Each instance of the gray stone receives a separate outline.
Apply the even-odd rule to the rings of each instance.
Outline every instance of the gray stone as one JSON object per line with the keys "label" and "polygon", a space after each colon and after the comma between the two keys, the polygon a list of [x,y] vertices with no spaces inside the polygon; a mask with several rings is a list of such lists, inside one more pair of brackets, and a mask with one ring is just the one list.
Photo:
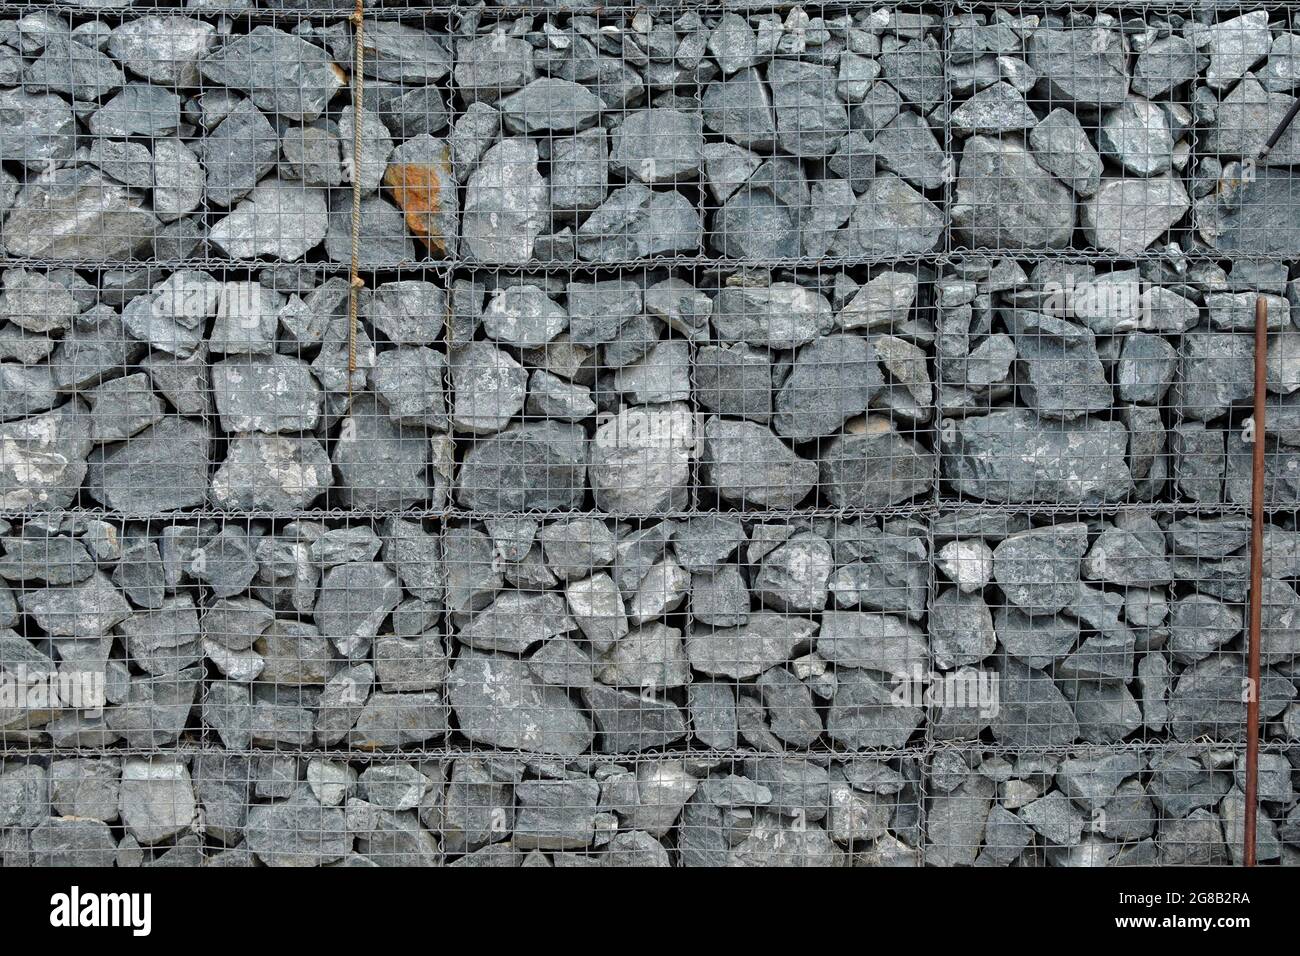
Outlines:
{"label": "gray stone", "polygon": [[830,303],[819,293],[790,282],[777,282],[765,287],[728,287],[721,289],[714,302],[713,325],[719,337],[728,342],[740,342],[760,348],[787,349],[799,348],[831,330],[833,322]]}
{"label": "gray stone", "polygon": [[335,443],[332,460],[338,476],[339,494],[346,506],[401,509],[428,500],[431,493],[426,470],[431,454],[428,434],[422,427],[403,425],[393,421],[375,396],[359,395],[353,399],[350,415],[342,422],[340,437]]}
{"label": "gray stone", "polygon": [[827,715],[826,732],[835,743],[852,750],[880,747],[903,747],[924,719],[924,710],[913,706],[899,706],[889,686],[880,683],[865,670],[849,669],[839,675],[838,684]]}
{"label": "gray stone", "polygon": [[470,175],[466,189],[461,234],[471,257],[484,263],[495,264],[523,263],[533,258],[534,242],[545,228],[549,210],[549,198],[545,181],[537,170],[537,149],[533,142],[520,138],[508,138],[491,147],[476,170]]}
{"label": "gray stone", "polygon": [[1127,170],[1139,176],[1151,176],[1167,172],[1172,168],[1176,136],[1165,111],[1158,105],[1145,99],[1131,97],[1122,104],[1105,112],[1098,131],[1098,141],[1103,155],[1117,162]]}
{"label": "gray stone", "polygon": [[163,223],[172,222],[186,216],[200,205],[206,192],[206,178],[204,169],[191,149],[179,139],[160,139],[154,142],[152,181],[154,211]]}
{"label": "gray stone", "polygon": [[944,97],[944,68],[943,55],[934,37],[926,36],[911,39],[892,49],[885,50],[880,57],[884,77],[906,100],[919,106],[925,113],[940,104]]}
{"label": "gray stone", "polygon": [[466,614],[456,633],[460,643],[481,650],[522,653],[536,643],[573,630],[576,622],[567,613],[564,597],[556,592],[530,593],[505,591],[484,609]]}
{"label": "gray stone", "polygon": [[722,499],[764,507],[793,508],[804,499],[817,481],[817,464],[800,457],[768,430],[760,425],[711,417],[704,426],[702,465],[702,478]]}
{"label": "gray stone", "polygon": [[92,114],[87,125],[95,136],[122,137],[135,136],[158,137],[177,133],[181,123],[181,100],[176,94],[159,86],[129,82],[120,92]]}
{"label": "gray stone", "polygon": [[322,634],[333,642],[341,654],[351,660],[364,656],[385,618],[401,602],[401,589],[396,575],[383,564],[375,562],[358,562],[338,566],[325,572],[315,610],[315,619]]}
{"label": "gray stone", "polygon": [[19,193],[6,218],[3,232],[5,247],[11,255],[66,260],[126,260],[151,241],[160,223],[145,203],[143,192],[117,184],[92,167],[83,167],[52,169],[30,181]]}
{"label": "gray stone", "polygon": [[889,256],[928,252],[934,248],[943,230],[944,216],[934,203],[893,174],[884,173],[876,177],[859,197],[849,220],[836,236],[829,251],[832,255],[855,256]]}
{"label": "gray stone", "polygon": [[127,512],[144,513],[189,508],[203,503],[207,496],[210,437],[203,423],[177,416],[169,416],[132,437],[128,442],[98,448],[89,456],[87,486],[91,496],[105,506]]}
{"label": "gray stone", "polygon": [[1191,202],[1180,180],[1168,175],[1146,178],[1103,178],[1095,196],[1082,205],[1080,221],[1086,235],[1095,247],[1121,255],[1132,255],[1144,250],[1179,221],[1190,208]]}
{"label": "gray stone", "polygon": [[995,651],[997,638],[991,612],[981,595],[964,593],[958,589],[949,589],[937,595],[931,604],[930,617],[931,647],[936,667],[945,670],[960,666],[977,664]]}
{"label": "gray stone", "polygon": [[1195,48],[1188,40],[1178,36],[1168,36],[1155,40],[1140,52],[1134,61],[1132,83],[1133,92],[1146,97],[1160,96],[1193,79],[1197,73],[1197,56]]}
{"label": "gray stone", "polygon": [[929,450],[897,430],[889,419],[869,414],[865,419],[855,419],[844,433],[833,438],[822,453],[819,470],[820,483],[828,500],[841,508],[883,508],[911,499],[929,489],[933,483],[933,456]]}
{"label": "gray stone", "polygon": [[[355,129],[356,119],[354,107],[348,106],[343,109],[338,120],[338,132],[342,148],[344,181],[348,183],[358,182],[363,193],[374,193],[384,178],[390,155],[393,151],[394,143],[379,115],[363,108],[361,112],[359,137]],[[355,153],[358,139],[361,147],[359,156]]]}
{"label": "gray stone", "polygon": [[926,815],[927,843],[925,847],[926,860],[940,866],[969,866],[974,865],[987,835],[986,825],[991,809],[1001,809],[993,803],[994,783],[981,775],[971,775],[950,793],[937,794],[929,798]]}
{"label": "gray stone", "polygon": [[[417,256],[414,242],[408,232],[408,219],[396,206],[379,196],[372,195],[362,199],[359,232],[359,266],[380,269],[415,261]],[[330,200],[325,241],[326,254],[332,261],[345,263],[351,260],[352,206],[350,194],[336,191]]]}
{"label": "gray stone", "polygon": [[1087,526],[1076,522],[1039,528],[1010,535],[994,548],[994,575],[999,586],[1009,600],[1030,614],[1039,615],[1052,614],[1064,608],[1074,600],[1080,577],[1080,562],[1087,548]]}
{"label": "gray stone", "polygon": [[905,110],[878,131],[871,143],[871,150],[879,167],[895,173],[919,189],[936,189],[946,182],[946,157],[927,121],[910,110]]}
{"label": "gray stone", "polygon": [[819,611],[824,607],[828,591],[828,580],[833,567],[830,545],[819,535],[804,531],[795,535],[764,557],[753,582],[754,592],[764,604],[778,610],[794,612]]}
{"label": "gray stone", "polygon": [[801,647],[807,647],[816,631],[816,625],[809,621],[766,611],[753,613],[746,624],[735,628],[696,630],[686,636],[687,654],[694,669],[710,676],[737,680],[756,676],[771,667],[788,659]]}
{"label": "gray stone", "polygon": [[604,129],[591,129],[577,132],[570,136],[556,136],[551,144],[550,202],[553,215],[574,218],[597,207],[605,200],[608,190],[608,173],[609,145]]}
{"label": "gray stone", "polygon": [[523,348],[537,348],[547,344],[568,327],[569,317],[568,312],[536,285],[524,284],[509,287],[490,298],[483,312],[483,328],[491,338],[508,345]]}
{"label": "gray stone", "polygon": [[695,252],[699,249],[703,226],[698,211],[686,197],[675,191],[655,191],[639,182],[612,190],[606,201],[600,205],[576,231],[577,252],[580,259],[608,263],[653,256]]}
{"label": "gray stone", "polygon": [[444,390],[444,373],[448,363],[441,353],[425,347],[399,347],[379,354],[371,371],[371,377],[374,389],[387,406],[389,415],[397,422],[408,425],[425,425],[440,429],[448,428],[448,420]]}
{"label": "gray stone", "polygon": [[771,419],[773,403],[772,365],[766,352],[739,343],[725,346],[705,345],[697,349],[693,372],[695,398],[703,407],[723,415],[765,423]]}
{"label": "gray stone", "polygon": [[481,36],[459,43],[456,50],[454,77],[456,88],[466,102],[482,100],[493,101],[526,85],[535,78],[533,47],[523,37],[511,36],[499,30],[489,35]]}
{"label": "gray stone", "polygon": [[363,66],[366,77],[414,85],[436,83],[451,72],[452,58],[441,36],[393,21],[380,21],[368,24],[363,39]]}
{"label": "gray stone", "polygon": [[713,572],[698,572],[692,576],[690,601],[691,613],[694,620],[713,627],[731,627],[746,624],[750,610],[750,597],[745,581],[734,566],[726,565]]}
{"label": "gray stone", "polygon": [[142,373],[137,373],[106,382],[85,393],[90,406],[92,440],[96,442],[122,441],[164,418],[162,401],[150,389],[148,377]]}
{"label": "gray stone", "polygon": [[1210,421],[1229,411],[1233,406],[1250,402],[1253,377],[1253,346],[1251,338],[1244,334],[1216,332],[1194,332],[1183,337],[1178,376],[1170,393],[1170,400],[1180,408],[1182,416],[1192,421]]}
{"label": "gray stone", "polygon": [[1128,94],[1129,80],[1127,73],[1127,44],[1121,32],[1097,26],[1094,30],[1037,28],[1028,38],[1027,59],[1030,66],[1037,71],[1053,98],[1096,108],[1120,105]]}
{"label": "gray stone", "polygon": [[1031,414],[1020,410],[998,410],[986,415],[954,422],[949,442],[946,435],[941,463],[943,474],[960,492],[990,501],[1017,502],[1035,501],[1074,502],[1115,500],[1124,497],[1132,487],[1132,477],[1126,459],[1128,433],[1123,424],[1085,419],[1075,423],[1054,423],[1050,429]]}
{"label": "gray stone", "polygon": [[1032,668],[1013,658],[999,660],[999,708],[991,721],[992,733],[1001,744],[1014,747],[1059,746],[1071,743],[1079,736],[1079,723],[1069,702],[1045,672]]}
{"label": "gray stone", "polygon": [[1023,310],[1006,313],[1008,325],[1013,333],[1018,355],[1017,378],[1021,399],[1043,418],[1069,420],[1108,409],[1112,400],[1112,391],[1096,347],[1094,334],[1088,329],[1051,316]]}
{"label": "gray stone", "polygon": [[[199,70],[205,79],[247,94],[258,108],[293,120],[310,121],[321,115],[336,92],[346,84],[346,75],[323,49],[276,28],[264,24],[256,27],[248,34],[231,38],[199,61]],[[375,31],[385,30],[389,24],[374,24]],[[375,39],[367,29],[367,38],[373,44]]]}
{"label": "gray stone", "polygon": [[[1295,98],[1284,93],[1269,93],[1253,75],[1248,75],[1220,102],[1206,140],[1206,149],[1224,160],[1236,156],[1252,161],[1263,148],[1272,132],[1280,126]],[[1290,166],[1300,162],[1300,139],[1288,127],[1261,161],[1261,165]]]}
{"label": "gray stone", "polygon": [[33,93],[18,89],[0,90],[0,119],[4,122],[6,133],[3,146],[0,146],[0,159],[16,161],[34,172],[43,168],[50,162],[61,162],[71,159],[75,151],[76,120],[70,107],[60,96],[46,93]]}
{"label": "gray stone", "polygon": [[642,513],[683,509],[690,501],[691,461],[698,449],[699,434],[696,417],[685,403],[675,403],[658,409],[639,407],[625,408],[598,425],[592,443],[588,473],[597,507],[603,510]]}
{"label": "gray stone", "polygon": [[681,710],[673,704],[645,694],[595,685],[582,689],[583,697],[599,735],[597,749],[603,753],[633,753],[664,746],[686,736],[686,722]]}
{"label": "gray stone", "polygon": [[726,12],[708,34],[707,50],[713,54],[724,74],[728,75],[762,61],[758,51],[758,40],[748,21],[739,14]]}
{"label": "gray stone", "polygon": [[242,259],[271,256],[288,261],[299,259],[325,238],[329,223],[324,191],[270,178],[263,181],[226,216],[211,227],[211,241],[233,258]]}
{"label": "gray stone", "polygon": [[281,151],[287,175],[300,180],[305,186],[328,187],[340,185],[343,179],[343,168],[340,156],[340,144],[338,135],[332,130],[316,126],[293,126],[282,134]]}
{"label": "gray stone", "polygon": [[1063,108],[1056,108],[1029,131],[1029,142],[1037,163],[1053,174],[1080,196],[1087,197],[1094,195],[1100,184],[1102,165],[1101,158],[1074,114]]}
{"label": "gray stone", "polygon": [[952,122],[954,129],[968,134],[979,133],[996,135],[1030,129],[1038,124],[1038,118],[1026,103],[1023,94],[1009,83],[999,82],[983,90],[964,102],[953,111]]}
{"label": "gray stone", "polygon": [[977,135],[967,140],[958,169],[956,205],[953,210],[953,222],[970,246],[998,248],[1037,247],[1061,248],[1069,244],[1074,226],[1074,202],[1070,191],[1035,162],[1033,154],[1018,142]]}
{"label": "gray stone", "polygon": [[1133,332],[1125,337],[1115,372],[1118,394],[1121,400],[1152,405],[1160,404],[1174,376],[1178,361],[1175,349],[1162,337],[1142,332]]}
{"label": "gray stone", "polygon": [[851,335],[832,335],[819,338],[801,348],[776,399],[775,429],[781,435],[794,441],[806,441],[833,433],[849,418],[864,411],[884,382],[873,347],[865,339]]}
{"label": "gray stone", "polygon": [[401,280],[380,285],[364,300],[363,315],[378,330],[397,345],[432,345],[440,340],[444,328],[444,317],[448,310],[448,294],[432,283],[420,280]]}
{"label": "gray stone", "polygon": [[347,830],[344,809],[334,806],[323,806],[303,787],[287,800],[275,803],[254,805],[249,808],[245,833],[247,846],[263,864],[274,867],[316,866],[340,860],[350,851],[352,839]]}
{"label": "gray stone", "polygon": [[144,845],[159,844],[189,830],[194,826],[197,807],[190,774],[184,763],[174,760],[128,758],[123,761],[120,788],[120,810],[123,826],[128,834]]}
{"label": "gray stone", "polygon": [[448,709],[440,694],[432,692],[400,694],[378,692],[371,695],[357,717],[355,726],[349,731],[346,738],[348,746],[363,749],[393,749],[434,740],[440,742],[447,731]]}
{"label": "gray stone", "polygon": [[503,125],[512,132],[534,134],[546,131],[563,132],[583,129],[595,125],[602,109],[601,100],[587,88],[571,81],[552,77],[544,77],[532,81],[527,86],[502,98],[499,103]]}
{"label": "gray stone", "polygon": [[489,434],[499,431],[523,408],[528,374],[510,355],[486,343],[476,342],[452,351],[450,359],[450,373],[455,395],[452,420],[458,430],[478,434]]}
{"label": "gray stone", "polygon": [[469,651],[460,655],[449,677],[449,699],[461,733],[477,743],[536,752],[575,755],[584,752],[593,743],[593,732],[586,719],[562,689],[537,684],[524,663],[514,658]]}
{"label": "gray stone", "polygon": [[214,204],[229,208],[248,195],[265,175],[274,169],[280,150],[279,136],[264,114],[246,100],[240,102],[203,141],[202,159],[206,177],[207,195]]}
{"label": "gray stone", "polygon": [[[712,83],[705,88],[701,101],[703,122],[711,131],[723,136],[739,146],[769,152],[776,144],[776,119],[769,90],[755,69],[747,69],[738,74]],[[708,168],[709,180],[715,179],[711,162]],[[707,146],[705,152],[706,160],[710,154]]]}
{"label": "gray stone", "polygon": [[1222,251],[1238,251],[1253,254],[1288,253],[1300,246],[1300,233],[1293,218],[1285,213],[1295,193],[1295,177],[1291,171],[1266,166],[1253,170],[1253,178],[1243,178],[1240,169],[1230,164],[1228,173],[1232,178],[1230,185],[1220,182],[1218,190],[1198,203],[1196,218],[1197,229],[1207,243]]}
{"label": "gray stone", "polygon": [[216,32],[211,24],[195,18],[178,16],[145,16],[124,21],[109,32],[107,44],[109,52],[132,72],[150,81],[168,86],[190,87],[199,85],[199,61],[215,42]]}
{"label": "gray stone", "polygon": [[699,113],[686,113],[671,109],[648,109],[631,113],[613,131],[609,162],[612,172],[648,184],[671,184],[694,178],[699,173],[703,160],[703,138],[702,119]]}
{"label": "gray stone", "polygon": [[518,848],[551,850],[584,849],[594,841],[600,788],[596,781],[586,778],[533,780],[521,782],[514,788],[518,804],[515,814],[513,842]]}
{"label": "gray stone", "polygon": [[323,447],[315,438],[283,435],[254,434],[238,436],[231,441],[226,458],[213,475],[211,486],[211,500],[220,507],[280,511],[306,507],[330,487],[332,480],[330,461]]}
{"label": "gray stone", "polygon": [[1055,790],[1021,808],[1019,815],[1036,832],[1056,846],[1074,846],[1080,842],[1084,823],[1082,815],[1061,792]]}
{"label": "gray stone", "polygon": [[456,499],[467,507],[488,511],[512,511],[538,509],[576,508],[586,496],[586,437],[581,427],[549,421],[512,425],[495,435],[475,441],[464,457],[456,483]]}
{"label": "gray stone", "polygon": [[229,359],[215,364],[211,370],[213,390],[222,429],[240,433],[254,431],[269,433],[311,431],[319,421],[322,399],[321,391],[306,362],[280,354],[262,357],[252,356]]}
{"label": "gray stone", "polygon": [[847,109],[835,91],[834,72],[828,67],[791,59],[776,59],[768,66],[768,76],[776,118],[777,142],[794,155],[830,154],[849,128]]}
{"label": "gray stone", "polygon": [[1272,40],[1268,24],[1269,16],[1267,11],[1255,11],[1197,29],[1194,41],[1202,41],[1211,58],[1206,71],[1206,82],[1212,88],[1223,89],[1239,79],[1258,62],[1268,55]]}

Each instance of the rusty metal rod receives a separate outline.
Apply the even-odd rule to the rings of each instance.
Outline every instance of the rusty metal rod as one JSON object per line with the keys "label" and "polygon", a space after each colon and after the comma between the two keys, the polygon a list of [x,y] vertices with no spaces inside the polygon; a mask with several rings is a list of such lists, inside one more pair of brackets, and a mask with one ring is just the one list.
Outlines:
{"label": "rusty metal rod", "polygon": [[1258,777],[1260,668],[1260,649],[1262,617],[1263,513],[1264,483],[1264,451],[1267,341],[1268,311],[1266,297],[1257,297],[1255,315],[1254,398],[1251,515],[1252,522],[1250,566],[1246,774],[1245,787],[1245,809],[1243,823],[1243,862],[1246,867],[1256,866],[1256,828]]}

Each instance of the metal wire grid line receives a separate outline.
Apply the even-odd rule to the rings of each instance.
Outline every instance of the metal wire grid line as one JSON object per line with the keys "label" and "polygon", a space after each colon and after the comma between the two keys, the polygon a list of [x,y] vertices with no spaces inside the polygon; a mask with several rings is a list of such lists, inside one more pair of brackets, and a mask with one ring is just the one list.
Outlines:
{"label": "metal wire grid line", "polygon": [[[997,257],[969,256],[943,227],[929,250],[900,251],[897,242],[929,234],[937,209],[946,227],[969,147],[1019,156],[1019,133],[956,130],[989,56],[958,43],[966,35],[1028,65],[1032,46],[959,16],[876,23],[855,41],[801,11],[740,25],[773,43],[776,57],[718,72],[686,99],[669,90],[647,112],[675,113],[661,142],[624,133],[594,210],[639,181],[672,214],[684,199],[702,225],[694,248],[627,270],[638,236],[597,231],[576,279],[565,278],[567,238],[533,260],[484,266],[477,254],[419,266],[380,250],[380,239],[430,251],[444,191],[406,168],[395,191],[415,205],[366,238],[375,282],[360,349],[349,349],[348,282],[319,263],[234,262],[182,237],[173,255],[127,268],[95,257],[17,262],[9,321],[22,331],[7,375],[49,363],[55,389],[3,426],[21,465],[5,498],[20,664],[104,661],[115,687],[102,718],[23,712],[6,730],[6,792],[32,793],[57,748],[127,745],[116,818],[70,829],[101,853],[105,831],[125,861],[196,858],[231,843],[229,861],[323,862],[302,840],[327,832],[340,861],[424,861],[470,848],[428,807],[456,789],[459,755],[481,755],[461,778],[490,789],[460,801],[530,815],[486,841],[548,852],[553,863],[635,850],[646,860],[789,862],[770,852],[797,832],[798,856],[822,861],[1226,860],[1241,796],[1222,782],[1235,760],[1244,711],[1232,680],[1242,665],[1240,545],[1221,552],[1205,539],[1234,539],[1245,394],[1237,388],[1238,296],[1291,298],[1287,268],[1235,259],[1240,250],[1056,250],[1002,240],[1012,222],[961,213],[992,236]],[[991,816],[1022,837],[1024,789],[993,806],[982,794],[1003,769],[954,783],[953,739],[969,772],[991,751],[1027,758],[1097,747],[1121,759],[1133,743],[1211,753],[1171,777],[1122,763],[1128,782],[1156,795],[1209,784],[1207,801],[1135,815],[1150,824],[1145,836],[1069,835],[1086,805],[1068,775],[1028,770],[1063,830],[1040,818],[1017,853],[981,836]],[[452,47],[448,88],[393,58],[397,78],[376,75],[361,122],[352,124],[352,163],[340,117],[335,168],[302,163],[313,126],[284,122],[306,91],[281,87],[277,71],[246,89],[298,180],[281,169],[272,215],[250,212],[279,248],[282,201],[340,188],[350,202],[358,169],[383,197],[393,158],[357,163],[356,133],[413,139],[405,125],[479,100],[464,98]],[[1285,636],[1295,570],[1286,436],[1270,448],[1270,640],[1279,640],[1266,681],[1266,756],[1284,758],[1295,735]],[[895,678],[1000,660],[1004,711],[990,722],[945,706],[887,699]],[[610,795],[603,774],[650,767],[705,795],[662,834]],[[543,148],[586,149],[574,108],[518,109],[552,208],[559,170],[572,168],[575,225],[594,163],[541,161]],[[703,174],[678,172],[710,86],[753,74],[773,102],[773,134],[722,114],[716,128],[701,123]],[[883,80],[899,97],[895,126],[830,167],[838,97],[851,131],[862,131],[847,102]],[[41,798],[16,800],[19,826],[7,832],[6,863],[48,850],[68,828]],[[862,223],[849,254],[817,260],[808,238],[825,234],[826,198],[848,180]],[[1060,108],[1099,146],[1102,125],[1075,96],[1021,96],[1039,123]],[[359,763],[370,747],[396,769],[358,784],[303,749]],[[596,62],[637,63],[624,33],[567,31],[596,49]],[[875,227],[883,188],[914,221],[885,235]],[[707,150],[729,161],[759,161],[728,194],[729,179],[708,172]],[[531,32],[483,34],[488,70]],[[1264,821],[1285,836],[1290,789],[1270,789]],[[1285,321],[1276,330],[1280,406],[1291,389]],[[505,674],[505,693],[525,697],[502,717],[481,695]],[[1169,564],[1169,578],[1135,577],[1111,557]],[[354,51],[345,33],[309,33],[339,63]],[[22,59],[63,64],[40,26]],[[809,34],[843,42],[832,74]],[[623,121],[643,112],[600,96],[597,113]],[[1044,32],[1118,31],[1082,21],[1045,25]],[[151,152],[157,206],[157,134],[125,135]],[[168,809],[172,823],[153,830],[132,822]],[[347,82],[318,59],[315,83]],[[328,219],[350,249],[351,216]],[[567,784],[563,768],[584,760],[586,779]],[[197,757],[245,762],[214,774]],[[91,504],[65,520],[39,509]],[[307,175],[339,176],[334,186],[307,187]],[[506,158],[500,176],[512,179],[527,165]]]}

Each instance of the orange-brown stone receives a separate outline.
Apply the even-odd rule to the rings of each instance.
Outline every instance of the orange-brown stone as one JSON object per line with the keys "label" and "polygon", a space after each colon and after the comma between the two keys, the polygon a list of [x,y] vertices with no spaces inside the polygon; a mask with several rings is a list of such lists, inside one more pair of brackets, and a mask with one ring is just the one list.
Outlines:
{"label": "orange-brown stone", "polygon": [[430,250],[445,256],[449,254],[447,238],[440,227],[439,220],[449,206],[443,193],[444,189],[456,190],[456,183],[450,178],[448,166],[444,163],[391,163],[386,169],[383,180],[393,199],[404,212],[408,228],[425,243]]}

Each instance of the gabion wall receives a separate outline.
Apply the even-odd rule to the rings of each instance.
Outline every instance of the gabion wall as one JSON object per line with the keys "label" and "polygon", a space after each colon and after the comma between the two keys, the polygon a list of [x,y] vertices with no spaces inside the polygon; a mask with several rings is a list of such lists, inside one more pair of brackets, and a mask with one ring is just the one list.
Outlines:
{"label": "gabion wall", "polygon": [[1300,766],[1300,524],[1300,125],[1255,159],[1300,88],[1300,24],[1289,7],[949,5],[572,9],[367,5],[358,82],[351,2],[0,4],[0,858],[4,865],[1169,865],[1241,862],[1254,300],[1266,296],[1270,314],[1259,859],[1300,861],[1294,770]]}

